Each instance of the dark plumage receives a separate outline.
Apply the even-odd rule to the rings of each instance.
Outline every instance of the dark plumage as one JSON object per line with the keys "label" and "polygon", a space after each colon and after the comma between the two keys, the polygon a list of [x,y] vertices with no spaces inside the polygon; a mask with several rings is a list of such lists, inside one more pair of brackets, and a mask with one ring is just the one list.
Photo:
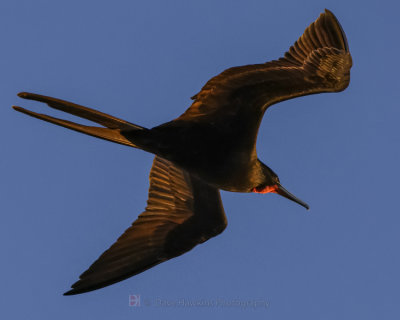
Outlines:
{"label": "dark plumage", "polygon": [[308,208],[307,204],[296,198],[281,186],[278,176],[257,158],[256,141],[259,126],[266,109],[273,104],[288,99],[305,95],[326,92],[338,92],[344,90],[349,84],[352,61],[344,32],[333,14],[327,9],[304,33],[282,58],[267,63],[230,68],[208,81],[201,91],[192,98],[194,102],[186,112],[176,119],[151,129],[147,129],[89,108],[58,99],[30,93],[19,93],[21,98],[47,103],[51,107],[96,122],[104,127],[86,126],[40,114],[18,107],[13,107],[18,111],[55,124],[103,139],[148,151],[156,155],[150,175],[149,199],[145,210],[125,233],[82,274],[67,295],[81,293],[101,288],[130,277],[169,259],[180,255],[223,231],[227,223],[218,189],[240,192],[275,192]]}

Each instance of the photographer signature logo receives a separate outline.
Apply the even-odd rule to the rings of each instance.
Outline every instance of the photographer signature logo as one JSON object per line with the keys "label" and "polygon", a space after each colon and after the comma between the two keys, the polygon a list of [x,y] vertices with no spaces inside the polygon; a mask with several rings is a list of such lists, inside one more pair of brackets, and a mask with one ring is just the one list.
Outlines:
{"label": "photographer signature logo", "polygon": [[137,295],[129,295],[129,306],[134,307],[140,307],[140,295],[136,294]]}

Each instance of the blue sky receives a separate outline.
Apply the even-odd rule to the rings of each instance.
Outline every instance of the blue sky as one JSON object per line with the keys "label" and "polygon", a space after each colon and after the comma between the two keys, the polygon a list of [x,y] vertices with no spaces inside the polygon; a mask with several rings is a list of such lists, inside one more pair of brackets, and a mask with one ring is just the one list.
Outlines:
{"label": "blue sky", "polygon": [[[201,319],[216,315],[234,319],[266,317],[272,319],[397,319],[400,314],[398,306],[400,281],[398,185],[400,156],[398,55],[399,5],[396,1],[216,1],[37,1],[3,0],[0,5],[0,54],[1,144],[0,171],[1,217],[0,234],[2,258],[1,268],[0,313],[10,319],[69,319],[73,318],[120,319],[167,317]],[[61,296],[78,277],[131,223],[145,207],[152,155],[73,132],[14,112],[10,106],[15,104],[61,116],[43,105],[17,98],[16,92],[29,91],[77,102],[144,126],[151,127],[175,118],[191,104],[189,99],[211,77],[231,66],[259,63],[280,57],[325,7],[332,10],[340,21],[347,35],[354,64],[349,88],[341,93],[310,96],[284,102],[268,110],[261,126],[257,147],[260,158],[279,174],[283,186],[311,205],[310,211],[278,196],[221,192],[229,223],[224,233],[184,255],[118,284],[92,293],[69,297]],[[183,299],[190,301],[266,301],[267,308],[160,306],[160,301],[172,304]],[[150,305],[133,308],[128,306],[128,295],[138,295]]]}

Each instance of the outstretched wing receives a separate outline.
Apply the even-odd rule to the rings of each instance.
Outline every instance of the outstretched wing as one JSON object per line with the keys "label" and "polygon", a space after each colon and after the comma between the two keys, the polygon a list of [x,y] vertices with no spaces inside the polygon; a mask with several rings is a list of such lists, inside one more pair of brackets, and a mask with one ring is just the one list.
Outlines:
{"label": "outstretched wing", "polygon": [[[220,196],[219,190],[205,183],[184,170],[179,168],[171,162],[156,155],[150,174],[150,184],[149,195],[146,209],[138,218],[112,246],[100,256],[80,278],[65,295],[70,295],[82,293],[98,289],[123,280],[146,270],[160,263],[189,251],[195,246],[222,232],[227,224],[226,218]],[[46,103],[51,107],[94,122],[104,127],[88,126],[38,113],[19,107],[13,107],[18,111],[43,120],[83,133],[114,142],[133,147],[137,146],[125,136],[124,131],[143,130],[147,129],[93,109],[55,98],[31,93],[21,92],[19,96],[25,99],[34,100]]]}
{"label": "outstretched wing", "polygon": [[218,190],[206,184],[163,158],[156,156],[150,174],[150,183],[149,196],[146,209],[138,218],[112,246],[100,256],[80,278],[65,295],[70,295],[82,293],[98,289],[123,280],[146,270],[160,263],[189,251],[195,246],[222,232],[225,228],[227,223],[226,218]]}
{"label": "outstretched wing", "polygon": [[228,115],[237,116],[241,114],[253,112],[257,109],[256,115],[261,116],[267,107],[278,102],[300,96],[325,92],[336,92],[344,90],[349,84],[352,61],[345,35],[337,19],[329,10],[325,10],[316,21],[309,26],[303,34],[282,58],[267,63],[230,68],[208,81],[201,91],[191,99],[195,100],[191,106],[179,119],[211,118],[216,119],[220,116],[225,122]]}

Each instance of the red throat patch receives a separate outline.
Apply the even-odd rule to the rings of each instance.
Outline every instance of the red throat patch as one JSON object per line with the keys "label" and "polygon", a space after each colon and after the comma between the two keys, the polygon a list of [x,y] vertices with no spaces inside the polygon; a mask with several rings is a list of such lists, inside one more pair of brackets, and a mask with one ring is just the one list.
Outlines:
{"label": "red throat patch", "polygon": [[268,186],[261,187],[257,187],[252,189],[252,192],[264,194],[267,193],[277,193],[278,187],[279,189],[278,185],[274,185],[270,186],[266,185]]}

